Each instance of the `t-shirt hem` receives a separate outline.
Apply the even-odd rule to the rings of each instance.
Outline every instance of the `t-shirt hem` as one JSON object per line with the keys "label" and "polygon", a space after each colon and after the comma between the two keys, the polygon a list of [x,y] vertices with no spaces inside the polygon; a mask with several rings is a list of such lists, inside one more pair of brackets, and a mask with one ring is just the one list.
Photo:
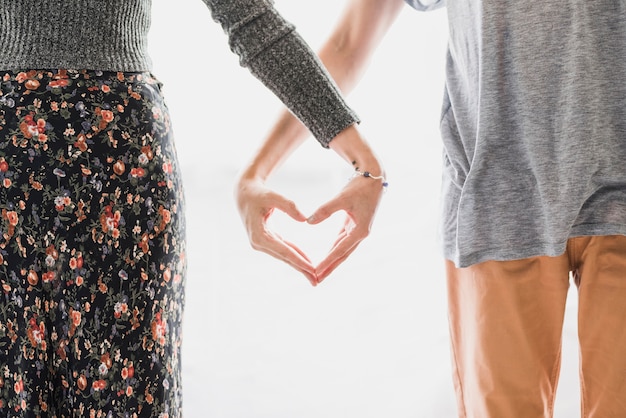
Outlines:
{"label": "t-shirt hem", "polygon": [[[493,248],[465,253],[444,248],[444,257],[453,262],[457,268],[462,268],[487,261],[508,261],[540,256],[545,256],[554,257],[562,255],[565,251],[567,246],[567,240],[561,242],[547,243],[544,242],[532,244],[521,248]],[[568,239],[581,236],[593,236],[626,235],[626,225],[620,224],[580,224],[572,227]]]}

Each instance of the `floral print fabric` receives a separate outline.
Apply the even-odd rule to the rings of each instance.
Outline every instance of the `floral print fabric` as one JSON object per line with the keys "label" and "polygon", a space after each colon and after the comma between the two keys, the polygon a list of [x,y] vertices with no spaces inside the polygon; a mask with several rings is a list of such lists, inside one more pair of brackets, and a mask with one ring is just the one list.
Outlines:
{"label": "floral print fabric", "polygon": [[127,73],[59,70],[48,71],[0,72],[0,417],[181,417],[181,382],[180,369],[181,325],[184,297],[185,250],[182,190],[169,119],[158,81],[148,73]]}

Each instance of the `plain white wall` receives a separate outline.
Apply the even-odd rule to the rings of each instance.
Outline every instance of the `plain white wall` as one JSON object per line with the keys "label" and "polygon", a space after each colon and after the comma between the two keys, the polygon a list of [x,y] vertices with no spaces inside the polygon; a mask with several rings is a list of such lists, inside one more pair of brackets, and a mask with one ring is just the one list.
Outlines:
{"label": "plain white wall", "polygon": [[[150,45],[156,75],[165,83],[164,89],[172,115],[186,187],[188,224],[189,258],[183,361],[186,417],[251,418],[454,417],[455,409],[450,373],[444,283],[437,233],[441,146],[438,131],[447,27],[445,11],[418,14],[407,6],[377,52],[367,74],[348,100],[363,119],[362,129],[385,164],[390,182],[370,237],[329,279],[315,289],[287,266],[250,248],[231,196],[235,177],[281,110],[281,104],[237,62],[237,58],[228,50],[225,37],[201,0],[155,0]],[[271,185],[297,202],[308,213],[341,189],[351,173],[350,167],[311,138],[271,180]],[[342,0],[318,0],[314,2],[276,0],[277,7],[315,49],[320,46],[346,3]],[[341,215],[316,228],[297,225],[277,213],[272,225],[281,233],[300,244],[317,261],[325,254],[341,222]],[[577,410],[575,346],[565,349],[566,363],[557,415],[572,418]],[[575,327],[566,328],[566,339],[575,337]]]}

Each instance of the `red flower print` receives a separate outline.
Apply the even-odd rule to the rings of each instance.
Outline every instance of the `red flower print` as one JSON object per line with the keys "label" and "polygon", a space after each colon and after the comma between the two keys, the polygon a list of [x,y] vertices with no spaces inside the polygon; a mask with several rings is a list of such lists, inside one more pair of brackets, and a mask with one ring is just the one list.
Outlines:
{"label": "red flower print", "polygon": [[61,210],[62,212],[65,208],[64,200],[63,196],[57,196],[54,201],[55,205],[55,209],[60,212]]}
{"label": "red flower print", "polygon": [[80,311],[72,310],[71,316],[73,325],[76,326],[80,325],[82,317],[82,315]]}
{"label": "red flower print", "polygon": [[45,326],[43,322],[41,322],[38,325],[33,317],[29,324],[27,332],[27,336],[32,346],[35,347],[41,346],[42,349],[45,349],[46,343],[44,339],[45,335]]}
{"label": "red flower print", "polygon": [[24,385],[23,380],[19,379],[14,385],[14,390],[16,394],[18,394],[22,393],[24,389]]}
{"label": "red flower print", "polygon": [[129,362],[128,366],[122,368],[121,373],[122,379],[126,380],[127,379],[132,379],[134,376],[134,366],[132,362]]}
{"label": "red flower print", "polygon": [[18,81],[18,83],[22,83],[28,79],[29,77],[29,75],[28,74],[24,72],[19,72],[16,77],[16,81]]}
{"label": "red flower print", "polygon": [[48,283],[53,281],[56,277],[56,273],[53,271],[48,271],[42,274],[42,280],[44,283]]}
{"label": "red flower print", "polygon": [[76,329],[81,323],[82,319],[82,315],[80,311],[75,310],[72,308],[69,309],[70,318],[71,322],[70,323],[70,328],[68,334],[68,336],[72,337],[75,333]]}
{"label": "red flower print", "polygon": [[61,80],[54,80],[49,83],[49,87],[54,88],[60,88],[65,87],[69,84],[68,81],[69,80],[63,79]]}
{"label": "red flower print", "polygon": [[158,342],[160,345],[164,345],[166,340],[165,338],[166,334],[166,323],[162,320],[161,316],[161,312],[157,312],[154,319],[151,324],[152,337],[154,341]]}
{"label": "red flower print", "polygon": [[86,136],[82,133],[78,135],[77,139],[73,145],[80,150],[80,151],[85,152],[88,148],[86,141]]}
{"label": "red flower print", "polygon": [[23,121],[19,125],[21,131],[26,139],[32,139],[35,135],[40,142],[44,142],[47,140],[47,136],[44,134],[46,126],[46,121],[41,118],[34,122],[33,116],[30,114],[25,116]]}
{"label": "red flower print", "polygon": [[43,185],[39,182],[34,180],[32,173],[31,176],[29,178],[29,182],[30,184],[35,190],[40,191],[43,189]]}
{"label": "red flower print", "polygon": [[128,305],[125,303],[121,302],[117,302],[114,306],[114,315],[117,319],[121,318],[122,314],[126,314],[128,311]]}
{"label": "red flower print", "polygon": [[54,245],[51,245],[46,248],[46,255],[49,255],[53,257],[55,259],[53,260],[58,260],[59,256],[59,255],[58,251]]}
{"label": "red flower print", "polygon": [[120,211],[115,211],[113,214],[112,210],[111,205],[105,206],[105,211],[100,217],[100,221],[102,228],[105,233],[111,233],[113,237],[119,236],[119,230],[117,229],[119,225],[119,221],[121,220],[121,215]]}
{"label": "red flower print", "polygon": [[144,253],[148,253],[149,249],[149,237],[147,233],[144,233],[141,238],[140,242],[138,244],[141,249],[143,252]]}
{"label": "red flower print", "polygon": [[70,258],[69,265],[71,269],[81,269],[83,266],[83,258],[81,252],[77,252],[75,256]]}
{"label": "red flower print", "polygon": [[110,369],[112,366],[112,361],[109,353],[106,353],[102,355],[100,359],[101,363],[105,365],[107,369]]}
{"label": "red flower print", "polygon": [[77,381],[77,385],[79,389],[79,390],[84,391],[87,387],[87,380],[85,376],[81,374],[78,379]]}
{"label": "red flower print", "polygon": [[105,389],[107,385],[105,380],[100,379],[100,380],[95,381],[93,382],[92,387],[95,391],[99,391]]}
{"label": "red flower print", "polygon": [[49,85],[52,88],[57,88],[66,87],[69,83],[67,72],[66,70],[60,70],[58,73],[53,76],[53,80],[49,82],[48,86]]}
{"label": "red flower print", "polygon": [[108,123],[109,123],[114,120],[114,115],[112,111],[108,110],[102,110],[101,112],[101,116],[104,121]]}
{"label": "red flower print", "polygon": [[24,83],[25,88],[28,90],[34,90],[38,88],[40,84],[38,80],[36,79],[37,75],[37,71],[32,70],[27,73],[23,72],[18,73],[16,77],[16,82],[17,80],[19,84]]}
{"label": "red flower print", "polygon": [[141,148],[141,152],[147,156],[148,160],[152,160],[154,156],[154,154],[151,146],[147,145],[148,146],[144,146]]}
{"label": "red flower print", "polygon": [[26,121],[22,121],[20,124],[20,130],[26,139],[31,139],[36,132],[36,126],[34,123],[30,123]]}
{"label": "red flower print", "polygon": [[34,286],[38,284],[39,280],[37,273],[33,270],[28,271],[27,280],[31,286]]}
{"label": "red flower print", "polygon": [[136,178],[140,178],[145,176],[145,171],[143,168],[139,167],[135,168],[132,168],[130,172],[131,176]]}
{"label": "red flower print", "polygon": [[118,161],[117,160],[113,166],[113,169],[114,173],[118,175],[122,175],[125,171],[125,165],[123,161],[119,160]]}
{"label": "red flower print", "polygon": [[166,226],[171,222],[171,213],[167,208],[166,210],[163,206],[159,206],[158,213],[159,211],[160,219],[161,219],[158,227],[158,231],[162,231],[165,230]]}
{"label": "red flower print", "polygon": [[9,225],[7,233],[9,237],[12,237],[15,231],[15,227],[19,222],[19,217],[16,211],[7,211],[6,209],[2,209],[2,216],[3,218],[8,220],[9,224]]}
{"label": "red flower print", "polygon": [[38,80],[32,79],[28,79],[24,84],[27,89],[31,90],[35,90],[40,86],[40,82]]}
{"label": "red flower print", "polygon": [[17,212],[13,211],[7,211],[6,215],[10,225],[12,226],[16,226],[18,224],[19,220],[19,218]]}

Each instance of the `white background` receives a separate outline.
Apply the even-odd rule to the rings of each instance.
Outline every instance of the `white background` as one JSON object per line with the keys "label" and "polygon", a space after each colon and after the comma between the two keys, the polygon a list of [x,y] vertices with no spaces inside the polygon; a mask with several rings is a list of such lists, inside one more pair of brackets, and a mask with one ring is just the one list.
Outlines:
{"label": "white background", "polygon": [[[165,83],[165,92],[172,115],[187,197],[189,260],[183,355],[186,418],[241,418],[445,418],[456,416],[450,371],[444,278],[437,234],[441,147],[438,132],[447,28],[445,10],[419,14],[407,6],[380,46],[364,79],[348,100],[363,119],[361,128],[385,164],[390,182],[371,235],[333,275],[316,289],[289,267],[250,248],[232,197],[235,178],[271,126],[282,105],[238,63],[228,49],[225,36],[201,0],[154,0],[150,46],[156,75]],[[332,152],[323,149],[311,138],[271,180],[273,187],[295,200],[306,214],[336,193],[346,182],[352,169]],[[276,0],[277,7],[316,50],[321,45],[345,5],[345,0]],[[563,418],[579,417],[575,315],[575,293],[571,292],[564,334],[564,363],[555,416]],[[317,227],[298,225],[277,213],[272,222],[277,231],[301,245],[315,260],[320,260],[332,242],[342,220],[340,215]]]}

